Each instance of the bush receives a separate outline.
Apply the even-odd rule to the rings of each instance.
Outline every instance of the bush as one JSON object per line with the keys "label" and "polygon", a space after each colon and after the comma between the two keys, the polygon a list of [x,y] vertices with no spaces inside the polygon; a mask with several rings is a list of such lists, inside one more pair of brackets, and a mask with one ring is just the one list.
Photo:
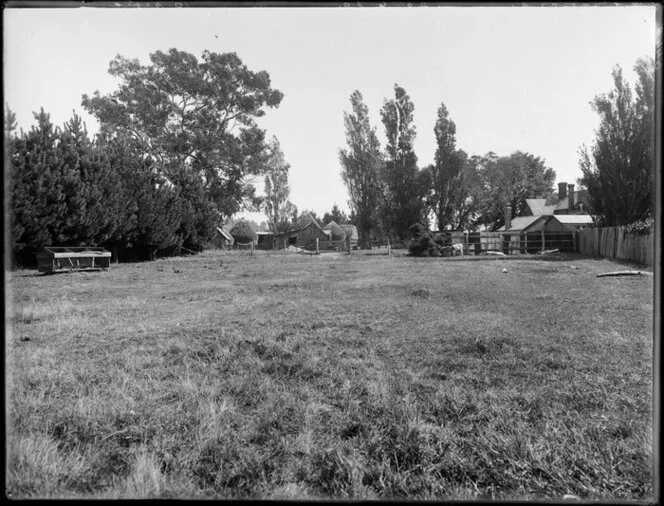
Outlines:
{"label": "bush", "polygon": [[234,239],[235,243],[244,244],[254,242],[257,236],[257,235],[251,224],[245,220],[241,220],[233,226],[230,232]]}
{"label": "bush", "polygon": [[626,225],[625,230],[625,234],[644,235],[650,234],[654,228],[654,218],[650,217],[643,220],[636,221]]}
{"label": "bush", "polygon": [[413,256],[423,257],[442,256],[445,240],[443,236],[435,236],[428,230],[418,223],[415,227],[411,227],[414,237],[409,246],[409,253]]}

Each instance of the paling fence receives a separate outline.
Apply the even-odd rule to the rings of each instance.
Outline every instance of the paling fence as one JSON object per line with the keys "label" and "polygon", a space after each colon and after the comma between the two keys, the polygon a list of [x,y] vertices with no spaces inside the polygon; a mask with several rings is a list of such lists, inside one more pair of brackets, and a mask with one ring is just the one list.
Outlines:
{"label": "paling fence", "polygon": [[545,232],[472,232],[468,233],[458,232],[445,232],[439,235],[445,236],[447,244],[463,244],[464,255],[480,255],[492,252],[500,252],[508,255],[523,254],[534,254],[546,250],[557,249],[561,251],[570,252],[576,251],[576,239],[573,232],[558,232],[549,231]]}
{"label": "paling fence", "polygon": [[633,261],[648,266],[654,266],[654,234],[625,234],[625,227],[603,227],[601,228],[590,228],[578,231],[578,251],[583,254],[591,256],[599,256],[612,259]]}

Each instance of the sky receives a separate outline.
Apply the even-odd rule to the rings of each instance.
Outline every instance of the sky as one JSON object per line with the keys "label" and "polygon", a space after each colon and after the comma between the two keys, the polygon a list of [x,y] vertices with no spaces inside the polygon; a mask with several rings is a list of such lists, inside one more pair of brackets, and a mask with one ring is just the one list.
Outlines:
{"label": "sky", "polygon": [[[385,138],[379,112],[384,100],[392,97],[395,82],[406,90],[414,104],[415,148],[420,168],[432,163],[436,147],[433,129],[439,104],[444,103],[457,127],[457,147],[474,156],[492,151],[501,156],[520,150],[539,156],[556,172],[556,182],[578,183],[578,148],[592,143],[599,116],[589,106],[594,96],[612,89],[611,69],[618,63],[631,83],[637,80],[632,68],[638,57],[655,56],[657,34],[655,5],[532,7],[440,6],[429,7],[335,7],[61,8],[4,9],[4,95],[6,104],[16,113],[19,126],[27,130],[34,124],[33,113],[43,107],[57,126],[77,112],[93,134],[99,125],[80,105],[82,94],[111,93],[119,82],[108,74],[108,63],[118,54],[148,64],[150,52],[175,48],[200,56],[204,50],[220,53],[235,52],[252,71],[267,70],[273,87],[285,93],[280,106],[259,119],[259,125],[278,138],[290,168],[291,199],[300,210],[310,209],[321,215],[335,204],[348,211],[348,193],[341,178],[338,151],[346,146],[342,114],[350,109],[349,95],[356,89],[362,93],[383,146]],[[262,214],[244,213],[250,219],[263,220]]]}

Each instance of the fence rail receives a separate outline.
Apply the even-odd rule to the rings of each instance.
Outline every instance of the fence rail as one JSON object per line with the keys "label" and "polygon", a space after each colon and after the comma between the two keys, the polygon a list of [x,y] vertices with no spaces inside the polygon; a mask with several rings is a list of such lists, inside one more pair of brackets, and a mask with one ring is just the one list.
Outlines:
{"label": "fence rail", "polygon": [[448,244],[462,244],[464,255],[479,255],[491,252],[501,252],[508,255],[517,254],[534,254],[546,250],[557,249],[570,252],[576,250],[576,239],[573,232],[557,232],[551,231],[539,232],[472,232],[468,233],[456,232],[447,232],[437,234],[443,236]]}
{"label": "fence rail", "polygon": [[578,231],[578,251],[583,254],[591,256],[600,256],[604,258],[633,261],[648,266],[654,266],[654,234],[625,234],[625,227],[604,227],[602,228],[591,228]]}

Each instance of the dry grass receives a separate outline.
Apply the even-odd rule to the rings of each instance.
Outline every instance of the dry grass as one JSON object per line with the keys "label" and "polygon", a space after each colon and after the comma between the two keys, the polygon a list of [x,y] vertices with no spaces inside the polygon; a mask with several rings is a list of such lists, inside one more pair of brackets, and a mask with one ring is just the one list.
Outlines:
{"label": "dry grass", "polygon": [[558,499],[569,493],[585,499],[652,500],[652,417],[653,277],[595,278],[597,273],[615,269],[614,263],[571,256],[562,261],[426,259],[355,254],[310,256],[265,253],[209,252],[192,258],[113,266],[109,272],[40,276],[29,270],[10,273],[11,304],[6,343],[7,383],[7,491],[13,498],[276,498]]}

